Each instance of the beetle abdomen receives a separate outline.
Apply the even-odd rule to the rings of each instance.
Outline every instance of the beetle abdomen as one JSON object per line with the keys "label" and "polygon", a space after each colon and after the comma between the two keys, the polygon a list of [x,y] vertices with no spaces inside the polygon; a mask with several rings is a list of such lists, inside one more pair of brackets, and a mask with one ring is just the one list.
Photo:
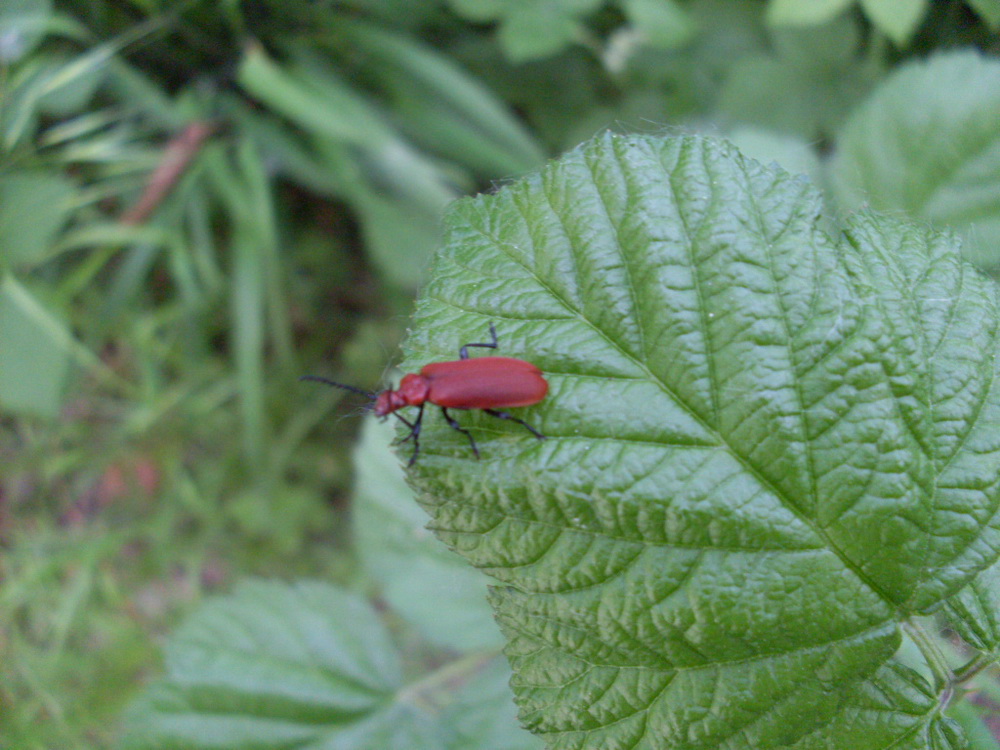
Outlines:
{"label": "beetle abdomen", "polygon": [[430,387],[428,398],[430,402],[447,408],[470,409],[489,408],[510,408],[535,404],[542,400],[548,392],[548,386],[539,369],[532,364],[521,359],[502,357],[480,357],[480,358],[433,363],[422,368],[420,373],[428,382]]}

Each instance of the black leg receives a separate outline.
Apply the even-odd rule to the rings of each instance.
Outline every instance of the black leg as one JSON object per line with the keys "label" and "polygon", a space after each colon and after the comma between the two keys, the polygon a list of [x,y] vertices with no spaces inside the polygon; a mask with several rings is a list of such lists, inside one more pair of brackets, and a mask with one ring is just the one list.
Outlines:
{"label": "black leg", "polygon": [[406,442],[414,437],[414,430],[419,431],[415,424],[406,419],[394,411],[393,415],[409,428],[410,430],[406,437],[392,441],[395,446]]}
{"label": "black leg", "polygon": [[408,436],[399,442],[405,442],[412,438],[414,442],[414,449],[406,468],[412,467],[416,461],[419,453],[419,438],[424,410],[424,404],[420,404],[417,416],[412,425],[405,419],[399,415],[393,412],[400,420],[412,427]]}
{"label": "black leg", "polygon": [[492,416],[502,419],[514,421],[520,424],[540,440],[545,439],[545,436],[539,432],[534,428],[524,421],[505,412],[498,411],[491,409],[483,409],[483,411]]}
{"label": "black leg", "polygon": [[498,341],[493,323],[491,322],[489,326],[489,330],[491,335],[492,341],[491,343],[467,343],[460,348],[460,359],[463,360],[468,359],[469,356],[467,350],[468,347],[480,347],[494,349],[498,348]]}
{"label": "black leg", "polygon": [[461,427],[458,423],[447,411],[446,407],[441,407],[442,414],[450,427],[455,430],[465,435],[469,440],[475,456],[479,460],[479,454],[477,446],[473,437],[469,431]]}

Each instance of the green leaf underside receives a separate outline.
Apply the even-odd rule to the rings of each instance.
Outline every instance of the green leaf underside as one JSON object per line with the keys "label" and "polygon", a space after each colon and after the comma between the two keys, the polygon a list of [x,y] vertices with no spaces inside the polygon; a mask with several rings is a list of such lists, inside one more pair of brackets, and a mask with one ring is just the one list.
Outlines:
{"label": "green leaf underside", "polygon": [[[1000,472],[1000,398],[996,389],[997,296],[990,282],[962,262],[951,238],[871,214],[858,215],[837,241],[817,229],[821,198],[805,181],[745,159],[722,141],[607,135],[588,143],[529,179],[453,207],[447,223],[448,238],[417,308],[407,371],[427,361],[452,358],[459,343],[482,340],[489,321],[496,323],[502,354],[531,360],[545,372],[551,391],[542,405],[515,411],[548,436],[539,443],[517,425],[471,414],[461,418],[475,433],[483,459],[474,462],[464,437],[428,416],[412,480],[440,538],[502,583],[491,599],[506,636],[522,720],[557,748],[919,747],[945,735],[936,697],[890,660],[899,642],[899,620],[932,609],[964,588],[998,557],[997,483]],[[894,692],[879,686],[887,673],[907,685]],[[878,711],[858,707],[877,693],[884,703]]]}
{"label": "green leaf underside", "polygon": [[400,656],[377,615],[364,599],[319,581],[293,585],[258,580],[242,583],[231,596],[214,598],[205,603],[173,637],[167,649],[165,677],[153,685],[128,711],[121,750],[272,750],[277,747],[304,750],[367,750],[377,748],[405,748],[409,750],[528,750],[538,741],[514,723],[508,693],[500,689],[508,672],[503,662],[488,656],[443,664],[441,670],[450,670],[448,682],[441,682],[434,673],[416,681],[404,682]]}
{"label": "green leaf underside", "polygon": [[155,737],[162,747],[269,747],[296,746],[323,736],[330,726],[365,719],[371,724],[400,707],[385,704],[386,695],[399,687],[401,679],[396,652],[377,618],[364,601],[320,583],[303,583],[294,588],[267,582],[243,583],[232,598],[218,599],[197,612],[175,635],[166,652],[167,676],[135,710],[135,735],[127,737],[124,748],[150,747]]}

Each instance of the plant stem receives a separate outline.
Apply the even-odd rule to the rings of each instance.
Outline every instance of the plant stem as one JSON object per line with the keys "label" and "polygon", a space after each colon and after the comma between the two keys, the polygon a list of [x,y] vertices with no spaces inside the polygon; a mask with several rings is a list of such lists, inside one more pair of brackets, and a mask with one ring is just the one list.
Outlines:
{"label": "plant stem", "polygon": [[903,626],[923,655],[934,678],[936,690],[942,694],[941,700],[942,706],[946,704],[952,693],[953,682],[954,676],[943,653],[932,635],[916,620],[910,619],[903,622]]}
{"label": "plant stem", "polygon": [[953,681],[957,684],[968,682],[985,669],[997,663],[997,657],[993,655],[980,653],[964,665],[954,670]]}
{"label": "plant stem", "polygon": [[475,652],[452,661],[402,689],[397,695],[397,701],[421,706],[429,711],[438,710],[440,701],[435,699],[434,695],[444,688],[449,688],[453,691],[457,686],[467,681],[476,674],[499,653],[499,649],[492,649],[485,651]]}

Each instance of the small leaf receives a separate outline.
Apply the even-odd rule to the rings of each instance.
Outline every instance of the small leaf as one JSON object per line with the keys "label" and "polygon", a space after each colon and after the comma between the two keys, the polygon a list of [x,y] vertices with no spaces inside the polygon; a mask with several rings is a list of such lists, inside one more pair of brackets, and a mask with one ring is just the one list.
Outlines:
{"label": "small leaf", "polygon": [[769,0],[767,11],[767,21],[774,26],[787,25],[816,25],[828,22],[848,8],[855,0]]}
{"label": "small leaf", "polygon": [[0,176],[0,267],[10,267],[38,260],[45,256],[69,218],[71,205],[75,192],[73,185],[57,174],[37,172],[22,172]]}
{"label": "small leaf", "polygon": [[580,34],[580,20],[573,15],[566,13],[555,4],[537,2],[519,6],[504,17],[498,36],[501,45],[508,59],[515,64],[554,55],[572,43]]}
{"label": "small leaf", "polygon": [[0,407],[21,414],[51,418],[57,415],[61,406],[73,356],[74,342],[67,328],[26,289],[12,277],[6,276],[0,282]]}
{"label": "small leaf", "polygon": [[47,25],[52,14],[52,0],[5,0],[0,7],[0,62],[11,62],[19,59],[32,50],[42,40]]}
{"label": "small leaf", "polygon": [[875,27],[885,34],[898,46],[902,46],[909,42],[915,33],[929,8],[929,0],[860,0],[862,8]]}
{"label": "small leaf", "polygon": [[601,0],[510,0],[498,3],[491,0],[450,0],[457,12],[474,21],[500,20],[500,28],[498,37],[505,54],[511,62],[519,63],[552,55],[559,52],[583,34],[582,17],[595,11],[601,6]]}
{"label": "small leaf", "polygon": [[672,49],[682,46],[692,38],[695,28],[693,21],[685,9],[672,0],[624,0],[623,9],[631,24],[635,26],[649,43],[667,49]]}
{"label": "small leaf", "polygon": [[941,227],[952,226],[964,235],[967,257],[988,268],[1000,265],[1000,63],[971,51],[938,55],[926,61],[907,64],[885,79],[862,107],[855,112],[837,138],[837,150],[830,167],[835,198],[845,207],[867,204],[882,210],[906,212],[909,216]]}
{"label": "small leaf", "polygon": [[1000,0],[967,0],[968,3],[987,25],[991,29],[995,31],[1000,27]]}
{"label": "small leaf", "polygon": [[505,8],[509,5],[509,0],[448,0],[448,3],[457,14],[471,21],[480,23],[493,20],[502,16]]}
{"label": "small leaf", "polygon": [[418,304],[406,370],[446,357],[495,322],[502,354],[529,359],[546,373],[551,393],[540,405],[515,411],[546,434],[542,443],[512,425],[469,414],[462,424],[475,433],[483,459],[473,461],[467,443],[439,420],[425,420],[420,461],[408,475],[440,538],[500,583],[490,598],[506,636],[521,720],[554,748],[627,747],[631,749],[733,747],[878,749],[953,745],[954,726],[939,718],[940,695],[921,677],[894,662],[902,619],[938,608],[996,563],[1000,528],[995,522],[1000,471],[1000,300],[996,286],[962,261],[953,238],[867,212],[853,218],[839,238],[823,233],[821,198],[805,181],[745,159],[727,144],[705,139],[604,135],[534,175],[493,195],[457,202],[447,220],[448,237]]}

